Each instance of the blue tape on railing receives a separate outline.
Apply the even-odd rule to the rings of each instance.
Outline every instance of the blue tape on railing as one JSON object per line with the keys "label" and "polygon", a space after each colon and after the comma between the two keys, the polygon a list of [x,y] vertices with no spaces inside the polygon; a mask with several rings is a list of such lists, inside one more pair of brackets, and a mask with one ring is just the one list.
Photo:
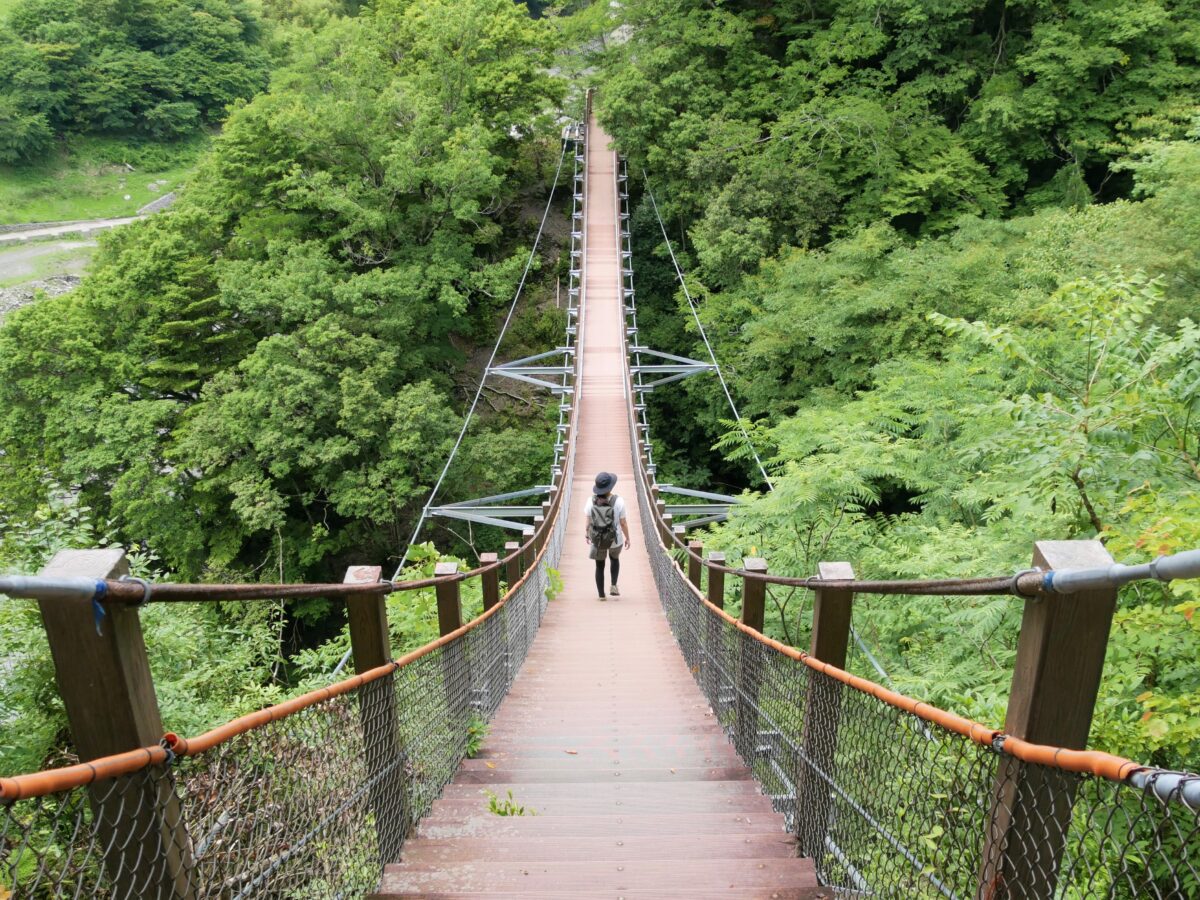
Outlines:
{"label": "blue tape on railing", "polygon": [[97,579],[92,601],[93,614],[96,632],[98,636],[102,635],[102,625],[106,612],[102,604],[107,592],[107,586],[105,581]]}

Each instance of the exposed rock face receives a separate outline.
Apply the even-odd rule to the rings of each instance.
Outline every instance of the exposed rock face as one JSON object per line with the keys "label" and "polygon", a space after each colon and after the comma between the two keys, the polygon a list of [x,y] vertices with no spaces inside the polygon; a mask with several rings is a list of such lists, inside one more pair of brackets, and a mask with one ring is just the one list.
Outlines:
{"label": "exposed rock face", "polygon": [[39,291],[48,296],[58,296],[71,290],[80,283],[81,277],[73,275],[62,275],[60,276],[51,276],[43,280],[29,282],[12,288],[0,289],[0,321],[6,313],[25,305],[36,299]]}

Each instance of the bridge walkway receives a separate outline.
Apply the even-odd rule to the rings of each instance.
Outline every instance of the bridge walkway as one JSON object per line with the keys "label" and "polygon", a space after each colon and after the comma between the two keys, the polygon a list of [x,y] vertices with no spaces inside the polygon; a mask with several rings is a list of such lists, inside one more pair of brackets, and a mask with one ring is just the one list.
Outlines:
{"label": "bridge walkway", "polygon": [[[386,869],[377,897],[582,897],[794,898],[819,896],[810,860],[797,858],[794,840],[731,746],[687,668],[662,611],[641,537],[627,421],[617,227],[616,161],[606,134],[589,122],[587,239],[584,289],[585,317],[578,454],[561,567],[566,589],[552,604],[520,675],[492,723],[480,752],[464,764],[403,849],[401,862]],[[621,556],[620,597],[598,602],[584,535],[583,511],[596,471],[617,473],[617,493],[626,497],[633,545]],[[489,806],[523,808],[524,814],[496,815]]]}

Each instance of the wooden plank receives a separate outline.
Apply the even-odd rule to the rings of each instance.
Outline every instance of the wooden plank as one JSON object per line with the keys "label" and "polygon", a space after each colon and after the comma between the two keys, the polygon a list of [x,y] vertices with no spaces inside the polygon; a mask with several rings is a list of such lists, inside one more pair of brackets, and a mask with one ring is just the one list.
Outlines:
{"label": "wooden plank", "polygon": [[714,812],[695,814],[604,815],[539,817],[497,817],[485,811],[475,810],[465,814],[428,816],[417,827],[418,839],[445,839],[466,837],[504,839],[548,838],[552,837],[607,838],[665,836],[673,835],[701,837],[708,836],[724,837],[732,843],[754,834],[787,835],[780,817],[741,813]]}
{"label": "wooden plank", "polygon": [[683,868],[675,860],[595,860],[589,863],[565,862],[514,863],[489,860],[425,868],[409,867],[389,867],[379,893],[401,890],[426,892],[439,889],[548,891],[557,890],[565,896],[582,889],[624,891],[643,886],[664,887],[671,884],[678,892],[677,896],[692,896],[696,889],[711,889],[717,883],[727,890],[767,890],[817,886],[811,862],[803,859],[764,858],[733,868],[726,859],[692,860]]}
{"label": "wooden plank", "polygon": [[689,834],[665,835],[643,835],[629,840],[607,835],[599,838],[537,837],[430,839],[414,842],[404,853],[404,862],[425,865],[438,865],[474,859],[546,861],[554,862],[587,861],[598,859],[672,859],[683,860],[723,858],[736,859],[790,858],[796,856],[795,839],[790,835],[779,833],[749,835],[732,839],[723,834],[706,836]]}

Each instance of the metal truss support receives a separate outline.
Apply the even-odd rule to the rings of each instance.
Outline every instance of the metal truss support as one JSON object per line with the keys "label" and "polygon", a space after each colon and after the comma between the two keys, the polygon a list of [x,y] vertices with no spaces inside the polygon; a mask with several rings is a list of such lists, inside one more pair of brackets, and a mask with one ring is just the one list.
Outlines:
{"label": "metal truss support", "polygon": [[[688,529],[725,520],[731,507],[740,502],[738,498],[728,495],[679,487],[669,484],[659,485],[660,495],[676,495],[708,501],[707,503],[694,503],[666,504],[666,511],[672,515],[676,524]],[[684,520],[680,516],[694,516],[697,517]]]}
{"label": "metal truss support", "polygon": [[563,383],[558,383],[546,379],[556,376],[564,380],[574,373],[574,367],[570,365],[532,365],[539,361],[561,356],[566,362],[576,353],[574,347],[560,347],[550,351],[492,366],[487,371],[487,375],[499,375],[549,389],[554,394],[573,394],[573,388]]}
{"label": "metal truss support", "polygon": [[546,494],[553,489],[551,485],[538,485],[532,488],[427,508],[426,514],[430,516],[456,519],[518,531],[523,531],[530,526],[528,522],[511,521],[512,518],[531,520],[542,513],[542,506],[510,505],[498,505],[504,501]]}
{"label": "metal truss support", "polygon": [[[710,363],[705,363],[685,357],[654,350],[641,345],[631,345],[628,351],[638,357],[639,363],[631,366],[631,372],[636,375],[661,376],[657,380],[637,385],[638,391],[650,391],[656,387],[700,373],[716,371],[716,366]],[[668,361],[664,364],[653,364],[645,365],[640,363],[641,356],[649,356]]]}

